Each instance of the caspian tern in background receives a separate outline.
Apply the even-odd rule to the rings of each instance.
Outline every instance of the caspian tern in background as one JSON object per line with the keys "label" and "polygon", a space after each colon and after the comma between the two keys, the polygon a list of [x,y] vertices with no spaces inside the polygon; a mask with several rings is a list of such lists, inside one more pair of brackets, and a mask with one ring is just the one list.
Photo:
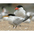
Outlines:
{"label": "caspian tern in background", "polygon": [[32,17],[31,20],[34,21],[34,12],[31,13]]}
{"label": "caspian tern in background", "polygon": [[0,22],[3,16],[8,15],[6,8],[3,6],[2,8],[2,12],[0,14]]}

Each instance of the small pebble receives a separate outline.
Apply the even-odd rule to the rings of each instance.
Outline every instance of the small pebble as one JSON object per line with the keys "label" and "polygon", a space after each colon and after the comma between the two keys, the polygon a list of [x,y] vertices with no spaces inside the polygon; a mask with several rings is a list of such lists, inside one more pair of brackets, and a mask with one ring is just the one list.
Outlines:
{"label": "small pebble", "polygon": [[19,29],[21,29],[20,27]]}
{"label": "small pebble", "polygon": [[25,29],[27,29],[26,27]]}
{"label": "small pebble", "polygon": [[12,28],[15,29],[15,27]]}
{"label": "small pebble", "polygon": [[10,25],[9,27],[11,27]]}
{"label": "small pebble", "polygon": [[9,31],[9,30],[8,29],[8,31]]}

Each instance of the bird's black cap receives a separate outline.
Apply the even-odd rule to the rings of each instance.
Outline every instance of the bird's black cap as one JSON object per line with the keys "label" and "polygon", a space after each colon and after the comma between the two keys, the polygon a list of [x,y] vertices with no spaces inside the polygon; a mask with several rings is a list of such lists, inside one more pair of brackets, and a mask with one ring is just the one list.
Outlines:
{"label": "bird's black cap", "polygon": [[15,14],[8,14],[8,16],[15,16]]}
{"label": "bird's black cap", "polygon": [[22,5],[19,5],[17,6],[18,8],[23,7]]}
{"label": "bird's black cap", "polygon": [[6,7],[2,6],[2,9]]}

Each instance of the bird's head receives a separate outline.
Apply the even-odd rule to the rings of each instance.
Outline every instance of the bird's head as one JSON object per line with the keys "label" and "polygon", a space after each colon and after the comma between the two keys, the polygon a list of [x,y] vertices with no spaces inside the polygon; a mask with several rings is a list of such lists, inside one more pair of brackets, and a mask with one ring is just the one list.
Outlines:
{"label": "bird's head", "polygon": [[2,8],[2,12],[6,12],[6,10],[4,6]]}
{"label": "bird's head", "polygon": [[23,8],[23,6],[22,5],[18,5],[15,9],[16,10],[22,10]]}

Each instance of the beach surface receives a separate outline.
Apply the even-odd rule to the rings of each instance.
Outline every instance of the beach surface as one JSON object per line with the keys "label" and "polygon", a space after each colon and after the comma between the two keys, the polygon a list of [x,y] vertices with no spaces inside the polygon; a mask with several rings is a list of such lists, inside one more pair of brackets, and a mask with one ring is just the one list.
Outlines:
{"label": "beach surface", "polygon": [[0,31],[34,31],[34,22],[32,20],[31,23],[23,23],[23,21],[20,25],[22,26],[18,26],[14,29],[12,25],[8,23],[10,22],[6,21],[2,21],[4,20],[0,21]]}

